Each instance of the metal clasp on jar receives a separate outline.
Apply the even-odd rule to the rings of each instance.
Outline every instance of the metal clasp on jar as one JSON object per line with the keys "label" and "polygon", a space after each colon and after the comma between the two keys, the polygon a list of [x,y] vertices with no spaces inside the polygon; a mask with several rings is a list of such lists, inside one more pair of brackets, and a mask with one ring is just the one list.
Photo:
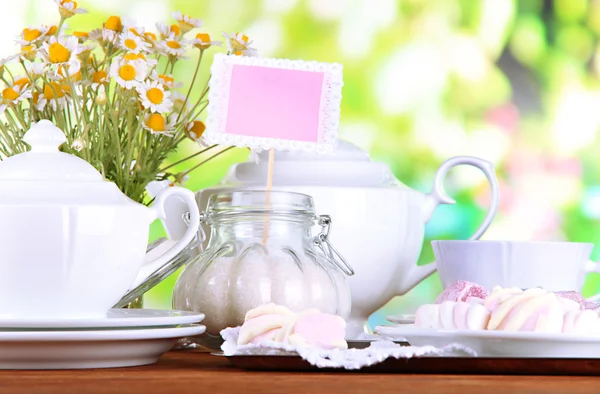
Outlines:
{"label": "metal clasp on jar", "polygon": [[321,215],[316,218],[318,226],[321,226],[321,231],[314,239],[314,243],[323,251],[325,255],[329,257],[346,275],[351,276],[355,274],[353,269],[344,258],[331,244],[328,239],[332,225],[332,220],[330,216],[326,215]]}

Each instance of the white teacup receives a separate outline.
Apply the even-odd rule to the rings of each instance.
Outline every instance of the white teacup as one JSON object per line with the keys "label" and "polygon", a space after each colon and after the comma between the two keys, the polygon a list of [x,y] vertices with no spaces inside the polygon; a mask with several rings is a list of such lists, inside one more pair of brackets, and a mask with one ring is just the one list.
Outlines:
{"label": "white teacup", "polygon": [[432,241],[433,247],[440,279],[444,288],[459,280],[471,281],[492,290],[493,286],[529,288],[538,286],[550,291],[581,291],[587,273],[599,271],[600,266],[589,259],[594,245],[589,243],[561,242],[497,241],[463,241],[449,240],[447,241]]}

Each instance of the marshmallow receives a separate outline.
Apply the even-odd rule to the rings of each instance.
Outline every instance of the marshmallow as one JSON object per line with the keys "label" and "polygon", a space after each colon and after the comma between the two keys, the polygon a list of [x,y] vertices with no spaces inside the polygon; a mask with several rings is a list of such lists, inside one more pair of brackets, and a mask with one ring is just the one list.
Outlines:
{"label": "marshmallow", "polygon": [[339,316],[323,313],[316,309],[311,309],[295,314],[285,307],[274,304],[266,304],[253,309],[246,313],[245,322],[240,328],[237,345],[254,344],[259,344],[269,341],[287,343],[293,346],[310,346],[325,349],[347,349],[347,344],[345,340],[346,322]]}
{"label": "marshmallow", "polygon": [[417,311],[415,317],[415,327],[439,329],[463,329],[482,330],[486,328],[491,313],[480,303],[459,302],[445,301],[440,304],[429,304],[421,306]]}

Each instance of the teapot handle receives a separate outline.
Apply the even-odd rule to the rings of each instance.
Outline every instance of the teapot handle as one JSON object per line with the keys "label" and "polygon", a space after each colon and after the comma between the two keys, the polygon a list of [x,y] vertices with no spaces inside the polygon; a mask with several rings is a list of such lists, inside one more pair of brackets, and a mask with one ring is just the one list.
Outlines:
{"label": "teapot handle", "polygon": [[[425,222],[429,221],[435,209],[441,204],[454,204],[457,202],[447,194],[444,188],[444,181],[448,172],[457,165],[468,165],[476,167],[482,171],[490,184],[491,192],[491,201],[486,215],[483,221],[476,231],[468,240],[477,240],[482,236],[490,225],[496,214],[498,206],[498,192],[499,187],[493,164],[490,162],[479,158],[468,156],[458,156],[446,160],[439,168],[436,173],[433,189],[426,197],[423,214]],[[415,267],[415,269],[400,286],[400,294],[404,294],[437,270],[435,262],[429,264]]]}
{"label": "teapot handle", "polygon": [[166,200],[175,195],[180,198],[187,204],[189,211],[189,225],[183,236],[171,247],[163,253],[151,261],[144,263],[139,272],[135,280],[130,288],[134,289],[142,284],[155,272],[160,269],[166,268],[167,265],[174,264],[178,260],[174,258],[188,246],[196,236],[200,223],[200,215],[195,198],[194,193],[187,189],[179,187],[168,187],[160,192],[150,208],[154,210],[158,219],[166,220],[165,207]]}

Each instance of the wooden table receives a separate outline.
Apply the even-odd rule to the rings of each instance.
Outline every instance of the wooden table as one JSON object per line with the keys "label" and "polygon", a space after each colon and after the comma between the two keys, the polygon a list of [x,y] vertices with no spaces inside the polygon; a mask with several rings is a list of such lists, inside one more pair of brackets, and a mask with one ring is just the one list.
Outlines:
{"label": "wooden table", "polygon": [[524,392],[533,393],[600,393],[600,377],[508,376],[428,375],[378,374],[340,372],[326,373],[304,372],[251,372],[237,369],[231,366],[226,358],[191,350],[169,352],[154,365],[141,367],[95,370],[45,371],[0,371],[0,393],[123,393],[127,394],[142,393],[148,394],[153,393],[183,394],[190,393],[244,393],[248,392],[271,393],[346,393],[350,392],[379,393],[420,393],[424,394],[447,393],[475,393],[479,394]]}

